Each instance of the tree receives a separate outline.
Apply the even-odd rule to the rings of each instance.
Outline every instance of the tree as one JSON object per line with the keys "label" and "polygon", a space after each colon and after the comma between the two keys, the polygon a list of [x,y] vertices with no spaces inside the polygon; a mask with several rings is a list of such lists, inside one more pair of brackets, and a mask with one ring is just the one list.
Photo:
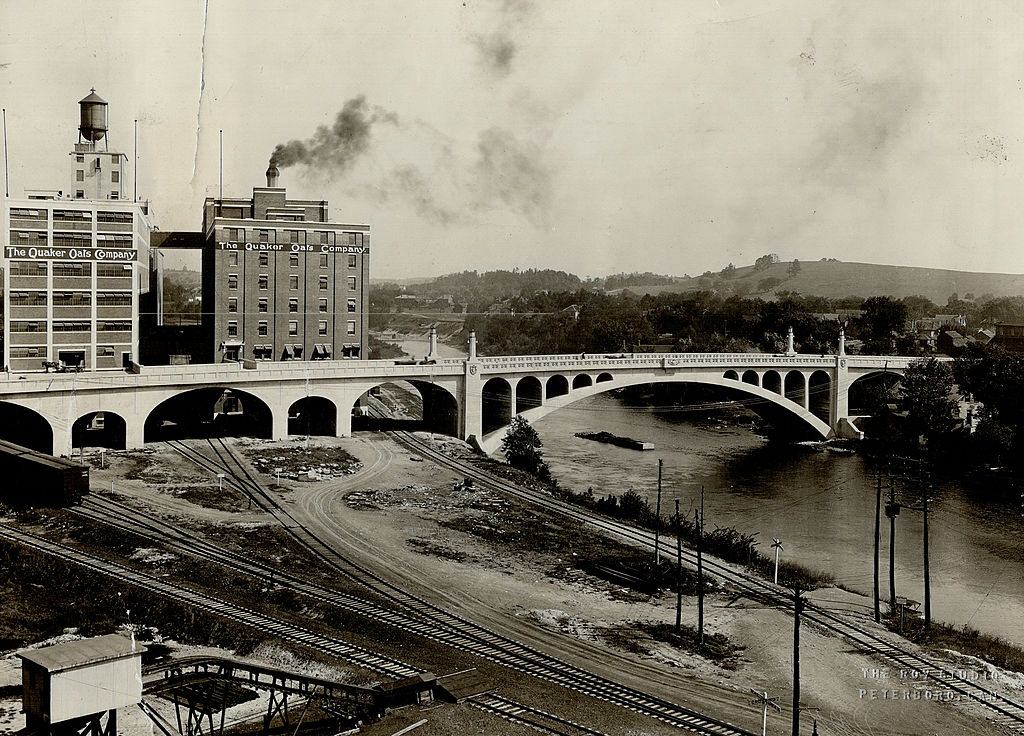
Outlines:
{"label": "tree", "polygon": [[904,374],[901,389],[901,406],[907,413],[906,428],[909,441],[924,436],[932,447],[935,441],[950,432],[957,426],[959,404],[954,392],[953,372],[948,363],[940,362],[934,357],[911,362]]}
{"label": "tree", "polygon": [[790,265],[787,269],[787,274],[789,277],[793,277],[797,276],[800,272],[802,268],[800,263],[798,259],[794,259]]}
{"label": "tree", "polygon": [[536,431],[525,418],[518,416],[513,419],[507,432],[501,442],[501,450],[510,465],[516,468],[545,479],[550,477],[550,471],[542,456],[541,448],[543,444]]}
{"label": "tree", "polygon": [[730,279],[734,277],[736,272],[736,268],[734,264],[730,262],[726,267],[721,270],[719,274],[722,278],[726,279]]}
{"label": "tree", "polygon": [[779,261],[778,254],[770,253],[760,257],[755,260],[753,270],[757,272],[763,271]]}

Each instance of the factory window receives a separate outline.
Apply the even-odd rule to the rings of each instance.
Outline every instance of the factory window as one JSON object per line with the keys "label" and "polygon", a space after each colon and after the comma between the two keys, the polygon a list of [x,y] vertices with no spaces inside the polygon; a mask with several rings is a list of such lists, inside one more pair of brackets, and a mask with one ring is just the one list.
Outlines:
{"label": "factory window", "polygon": [[355,321],[347,321],[347,335],[356,335],[356,325]]}
{"label": "factory window", "polygon": [[265,267],[269,265],[269,257],[268,253],[259,253],[259,264],[261,267]]}
{"label": "factory window", "polygon": [[237,251],[232,251],[228,253],[228,266],[237,266],[239,262],[239,255]]}
{"label": "factory window", "polygon": [[97,275],[101,277],[131,277],[132,267],[130,264],[99,263],[97,266]]}
{"label": "factory window", "polygon": [[325,319],[318,322],[318,334],[321,336],[326,336],[328,333],[328,323]]}
{"label": "factory window", "polygon": [[268,298],[263,297],[258,299],[258,311],[261,313],[268,313]]}
{"label": "factory window", "polygon": [[318,308],[320,313],[328,313],[328,298],[320,298],[319,301]]}
{"label": "factory window", "polygon": [[353,269],[357,267],[357,257],[354,255],[348,255],[348,268]]}
{"label": "factory window", "polygon": [[297,275],[291,275],[289,278],[289,286],[291,290],[298,290],[299,286],[299,280]]}
{"label": "factory window", "polygon": [[132,296],[131,292],[98,292],[96,296],[96,302],[98,306],[130,306],[132,303]]}
{"label": "factory window", "polygon": [[84,199],[84,190],[76,190],[75,197],[77,199]]}
{"label": "factory window", "polygon": [[329,232],[318,232],[319,240],[320,245],[328,245],[332,244],[332,239],[333,233]]}
{"label": "factory window", "polygon": [[319,290],[328,290],[328,276],[319,276]]}
{"label": "factory window", "polygon": [[230,228],[229,231],[229,237],[232,242],[245,242],[245,228]]}
{"label": "factory window", "polygon": [[111,174],[111,182],[114,183],[119,183],[119,176],[120,172],[118,171],[112,171]]}
{"label": "factory window", "polygon": [[272,360],[273,346],[271,345],[256,345],[253,349],[253,357],[257,360]]}
{"label": "factory window", "polygon": [[258,278],[258,288],[261,290],[268,290],[269,286],[269,274],[260,274]]}
{"label": "factory window", "polygon": [[288,336],[298,336],[298,322],[293,320],[294,321],[289,321],[288,326]]}
{"label": "factory window", "polygon": [[127,321],[99,321],[97,324],[97,330],[100,331],[127,332],[131,332],[131,322]]}
{"label": "factory window", "polygon": [[289,242],[293,244],[299,244],[299,231],[289,231]]}
{"label": "factory window", "polygon": [[110,197],[108,197],[112,200],[116,200],[119,199],[119,192],[113,189],[110,193]]}
{"label": "factory window", "polygon": [[16,321],[12,320],[10,323],[10,332],[39,332],[44,330],[45,322],[29,321]]}
{"label": "factory window", "polygon": [[298,298],[289,298],[289,310],[287,310],[291,313],[298,313]]}
{"label": "factory window", "polygon": [[357,306],[356,299],[351,298],[347,300],[347,310],[349,313],[353,313],[357,311]]}
{"label": "factory window", "polygon": [[80,163],[84,163],[84,156],[85,155],[79,154],[77,155],[76,156],[76,162]]}
{"label": "factory window", "polygon": [[268,321],[262,320],[258,322],[258,336],[268,336]]}
{"label": "factory window", "polygon": [[356,290],[356,277],[350,276],[348,279],[348,289],[353,291]]}
{"label": "factory window", "polygon": [[47,303],[47,296],[46,292],[40,291],[32,291],[22,292],[12,291],[9,295],[9,303],[13,306],[45,306]]}
{"label": "factory window", "polygon": [[238,309],[238,301],[237,297],[230,297],[228,300],[228,313],[237,313]]}
{"label": "factory window", "polygon": [[328,256],[325,252],[319,255],[319,268],[328,268]]}
{"label": "factory window", "polygon": [[297,254],[291,254],[289,258],[289,263],[290,267],[295,268],[299,267],[299,258]]}
{"label": "factory window", "polygon": [[114,346],[97,346],[97,352],[96,350],[97,357],[114,357]]}
{"label": "factory window", "polygon": [[54,321],[52,324],[52,328],[53,332],[89,332],[91,326],[89,322],[81,321]]}
{"label": "factory window", "polygon": [[76,181],[81,182],[85,181],[84,180],[84,170],[76,170]]}
{"label": "factory window", "polygon": [[229,337],[237,337],[238,333],[238,321],[232,320],[227,322],[227,332]]}
{"label": "factory window", "polygon": [[90,306],[92,302],[90,292],[71,291],[69,292],[53,292],[53,304],[56,306]]}
{"label": "factory window", "polygon": [[238,289],[238,274],[228,274],[228,289]]}
{"label": "factory window", "polygon": [[270,231],[266,230],[258,230],[259,240],[260,243],[267,243],[271,242],[270,239]]}
{"label": "factory window", "polygon": [[74,277],[91,276],[91,264],[87,263],[54,263],[53,272],[54,276]]}
{"label": "factory window", "polygon": [[11,262],[10,271],[11,275],[24,276],[45,276],[47,272],[47,263],[44,261],[16,261]]}
{"label": "factory window", "polygon": [[133,217],[131,212],[104,212],[102,211],[97,213],[97,222],[102,223],[132,223]]}

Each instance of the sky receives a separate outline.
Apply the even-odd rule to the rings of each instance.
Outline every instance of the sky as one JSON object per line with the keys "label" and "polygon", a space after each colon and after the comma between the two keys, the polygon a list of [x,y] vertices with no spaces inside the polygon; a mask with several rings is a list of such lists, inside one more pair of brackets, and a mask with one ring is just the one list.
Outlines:
{"label": "sky", "polygon": [[110,146],[132,155],[134,120],[138,120],[138,187],[161,230],[199,229],[202,199],[218,194],[220,130],[224,134],[224,195],[249,196],[275,151],[290,197],[328,199],[334,221],[372,224],[372,276],[401,279],[467,270],[554,268],[588,276],[637,271],[692,275],[776,252],[783,260],[824,258],[977,271],[1024,272],[1024,81],[1024,6],[1011,0],[924,1],[722,0],[439,0],[147,1],[78,3],[0,0],[0,103],[6,111],[12,196],[28,188],[69,188],[68,152],[77,138],[78,102],[93,87],[110,104]]}

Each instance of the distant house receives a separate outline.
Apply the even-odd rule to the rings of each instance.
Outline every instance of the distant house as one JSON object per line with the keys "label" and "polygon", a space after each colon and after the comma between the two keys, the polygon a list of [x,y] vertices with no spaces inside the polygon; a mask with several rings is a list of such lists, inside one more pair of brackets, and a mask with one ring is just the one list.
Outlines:
{"label": "distant house", "polygon": [[993,325],[995,334],[990,343],[991,344],[1012,352],[1024,352],[1024,323],[998,322]]}
{"label": "distant house", "polygon": [[[963,339],[967,321],[966,315],[940,314],[911,321],[907,330],[915,334],[916,342],[919,346],[928,350],[944,349],[940,344],[940,337],[943,332],[952,330],[957,333],[959,338]],[[942,341],[948,345],[952,337],[948,337]]]}
{"label": "distant house", "polygon": [[995,336],[995,330],[990,328],[983,328],[976,331],[973,336],[977,342],[983,345],[989,344]]}
{"label": "distant house", "polygon": [[954,330],[944,330],[938,336],[936,342],[936,346],[938,350],[949,355],[953,355],[960,352],[965,348],[976,341],[973,336],[965,336]]}

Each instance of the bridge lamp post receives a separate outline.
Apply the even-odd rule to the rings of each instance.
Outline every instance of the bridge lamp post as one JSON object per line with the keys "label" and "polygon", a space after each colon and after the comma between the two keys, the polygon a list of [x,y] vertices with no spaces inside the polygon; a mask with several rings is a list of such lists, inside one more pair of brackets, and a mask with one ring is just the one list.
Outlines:
{"label": "bridge lamp post", "polygon": [[218,485],[218,490],[223,490],[223,479],[225,478],[225,474],[221,473],[217,473]]}

